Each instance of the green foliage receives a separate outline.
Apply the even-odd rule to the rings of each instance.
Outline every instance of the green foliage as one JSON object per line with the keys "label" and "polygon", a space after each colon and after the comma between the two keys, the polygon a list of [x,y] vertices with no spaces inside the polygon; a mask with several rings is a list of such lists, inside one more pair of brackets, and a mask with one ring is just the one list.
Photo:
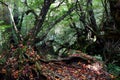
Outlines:
{"label": "green foliage", "polygon": [[34,15],[30,14],[25,16],[23,21],[22,23],[21,30],[22,28],[21,32],[23,36],[24,34],[24,36],[28,33],[30,29],[34,27],[35,19]]}
{"label": "green foliage", "polygon": [[[103,5],[101,1],[102,0],[97,0],[93,1],[93,8],[95,15],[96,20],[98,25],[101,23],[103,15],[104,9]],[[100,27],[101,27],[101,26],[100,25]]]}
{"label": "green foliage", "polygon": [[29,4],[30,8],[35,9],[40,9],[44,2],[44,0],[38,1],[40,0],[28,0],[28,6]]}
{"label": "green foliage", "polygon": [[103,61],[102,56],[100,55],[95,55],[94,57],[99,60],[102,61]]}
{"label": "green foliage", "polygon": [[5,31],[7,29],[11,27],[11,25],[0,25],[0,30]]}
{"label": "green foliage", "polygon": [[[42,26],[38,25],[37,24],[40,22],[38,22],[42,15],[40,15],[41,10],[45,0],[25,0],[27,1],[27,5],[25,2],[21,2],[20,0],[16,1],[17,0],[5,0],[5,2],[8,2],[10,6],[11,4],[12,11],[14,8],[14,4],[16,4],[18,8],[19,16],[18,16],[21,21],[21,15],[24,14],[23,20],[21,23],[21,29],[19,33],[25,38],[28,37],[28,40],[34,32],[32,33],[29,32],[32,31],[30,30],[36,27],[36,25],[40,28],[40,30],[35,38],[40,38],[40,39],[35,45],[41,46],[45,41],[53,40],[53,45],[49,45],[53,47],[54,47],[54,51],[56,51],[60,48],[61,48],[58,52],[57,54],[62,54],[65,56],[68,54],[64,51],[66,50],[72,49],[82,50],[80,51],[86,52],[89,47],[91,48],[91,53],[95,55],[95,59],[96,58],[102,61],[103,59],[104,61],[104,56],[108,57],[109,56],[105,55],[104,50],[106,49],[100,49],[102,47],[99,47],[101,44],[103,48],[106,45],[104,44],[107,39],[105,39],[98,34],[101,33],[101,29],[104,27],[106,27],[104,23],[104,22],[107,18],[106,17],[105,9],[103,5],[102,0],[92,0],[92,5],[87,5],[87,1],[83,0],[56,0],[52,5],[51,3],[50,9],[49,9],[44,22]],[[13,36],[15,41],[17,43],[16,46],[19,42],[18,35],[12,27],[14,26],[10,24],[9,25],[5,24],[4,25],[5,21],[2,20],[0,20],[0,43],[2,44],[0,44],[4,50],[12,48],[10,46],[10,38],[11,34]],[[18,48],[14,51],[12,56],[21,55],[19,56],[20,60],[22,60],[24,56],[23,54],[25,53],[26,49],[29,45],[26,45],[28,41],[25,41],[26,40],[22,41],[25,42],[25,48]],[[116,64],[109,64],[108,67],[109,72],[114,74],[115,75],[119,75],[120,69],[120,67],[115,65]],[[95,32],[93,29],[93,26],[91,18],[93,19],[94,16],[95,18],[95,22],[93,21],[94,24],[96,22],[97,25],[94,27],[96,27],[98,31]],[[5,62],[5,58],[1,58],[0,60],[0,64],[1,63]],[[75,8],[71,13],[69,12],[68,14],[68,10],[72,8],[75,7]],[[94,15],[90,15],[89,11],[91,11],[93,10]],[[27,14],[28,13],[26,12],[30,10],[34,11]],[[48,54],[48,58],[51,58],[52,56]],[[96,39],[94,42],[93,40],[95,35]],[[39,19],[36,19],[35,16],[38,16]],[[113,27],[116,24],[112,25],[111,24],[113,23],[109,24]],[[98,53],[99,48],[101,51],[99,51],[102,53]],[[119,45],[120,43],[116,42],[115,45],[118,43]],[[111,49],[109,53],[113,51]],[[109,23],[106,22],[107,26]],[[98,49],[96,49],[96,48],[98,45]],[[109,44],[107,45],[111,47]],[[13,14],[15,14],[14,11]],[[48,51],[49,53],[51,52],[49,51]],[[77,3],[75,2],[78,1]],[[62,19],[60,18],[63,17]],[[96,43],[95,45],[93,44]],[[48,45],[50,44],[45,44]],[[47,46],[42,46],[45,47]],[[60,47],[62,46],[63,48]],[[103,54],[104,52],[104,55],[101,54]],[[45,38],[44,36],[45,34]]]}
{"label": "green foliage", "polygon": [[114,64],[108,64],[108,68],[107,66],[109,72],[112,73],[112,74],[117,76],[120,75],[120,66],[118,66]]}
{"label": "green foliage", "polygon": [[3,24],[5,22],[1,20],[0,19],[0,24]]}
{"label": "green foliage", "polygon": [[[8,8],[10,5],[11,11],[12,9],[13,18],[15,19],[17,15],[19,23],[14,24],[12,23],[7,24],[5,20],[1,18],[1,16],[7,18],[7,20],[11,20],[13,19],[8,19],[8,15],[12,17],[8,12],[4,12],[4,14],[0,14],[0,64],[6,64],[10,68],[5,70],[12,71],[13,68],[14,70],[15,71],[10,73],[18,72],[21,74],[19,75],[24,75],[22,72],[32,68],[33,69],[30,74],[29,72],[25,73],[25,77],[26,76],[32,75],[32,71],[35,71],[37,77],[38,75],[39,77],[39,71],[41,71],[41,64],[39,63],[39,59],[43,58],[48,59],[57,58],[62,56],[66,57],[75,53],[76,52],[73,52],[69,53],[70,50],[81,51],[92,55],[99,60],[105,62],[102,60],[109,61],[108,66],[107,68],[109,72],[119,77],[120,73],[120,66],[116,65],[116,63],[112,64],[109,63],[111,62],[118,61],[119,63],[119,44],[120,44],[119,40],[103,38],[107,35],[103,34],[101,38],[101,32],[105,33],[105,28],[110,26],[115,31],[115,24],[112,19],[111,16],[107,15],[106,11],[111,11],[104,7],[108,5],[102,5],[105,4],[104,1],[105,0],[55,0],[55,2],[51,4],[50,9],[48,6],[46,9],[46,5],[49,6],[48,4],[44,4],[46,0],[0,0],[8,4]],[[88,3],[90,1],[92,1],[93,2],[88,5]],[[35,32],[37,32],[37,35],[34,35]],[[1,13],[3,9],[0,8]],[[107,19],[111,19],[113,21],[111,21]],[[93,29],[97,27],[97,30]],[[109,29],[108,32],[112,32]],[[48,12],[45,10],[49,9]],[[16,12],[13,10],[16,9]],[[51,1],[53,0],[49,0],[47,1]],[[46,12],[48,13],[44,13],[44,11]],[[16,8],[15,6],[16,3]],[[45,16],[45,21],[44,19]],[[116,43],[114,44],[111,43]]]}
{"label": "green foliage", "polygon": [[0,64],[4,64],[6,62],[6,58],[2,57],[4,58],[0,58]]}

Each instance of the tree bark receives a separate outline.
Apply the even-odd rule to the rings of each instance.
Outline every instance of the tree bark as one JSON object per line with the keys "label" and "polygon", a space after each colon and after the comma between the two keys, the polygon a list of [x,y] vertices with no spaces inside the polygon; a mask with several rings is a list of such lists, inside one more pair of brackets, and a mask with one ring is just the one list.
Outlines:
{"label": "tree bark", "polygon": [[120,30],[120,0],[109,0],[110,8],[111,15],[113,18],[115,22],[116,26],[119,32]]}

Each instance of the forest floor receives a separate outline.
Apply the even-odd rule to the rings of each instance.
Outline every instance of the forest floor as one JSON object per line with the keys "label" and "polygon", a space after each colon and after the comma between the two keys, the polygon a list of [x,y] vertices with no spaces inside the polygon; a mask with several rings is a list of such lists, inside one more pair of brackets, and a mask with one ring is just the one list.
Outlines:
{"label": "forest floor", "polygon": [[[33,49],[29,49],[28,51],[27,49],[25,53],[20,55],[17,54],[13,56],[9,56],[6,60],[5,62],[0,64],[0,80],[113,80],[114,76],[110,74],[104,69],[103,65],[104,64],[99,61],[94,60],[96,59],[90,57],[89,55],[85,55],[83,54],[74,56],[70,56],[66,58],[62,58],[58,60],[56,59],[46,61],[46,60],[41,58],[41,56],[36,53]],[[8,54],[13,54],[13,52],[21,51],[21,49],[16,49],[11,53]],[[6,55],[0,55],[1,56],[0,60],[3,60],[5,56]],[[7,54],[6,54],[7,56],[9,55]]]}
{"label": "forest floor", "polygon": [[69,64],[65,62],[59,62],[51,63],[50,61],[50,63],[42,65],[42,71],[44,75],[49,79],[47,80],[112,80],[111,77],[111,75],[106,72],[102,69],[98,69],[97,66],[98,65],[91,66],[91,65],[80,62],[76,62],[70,63]]}

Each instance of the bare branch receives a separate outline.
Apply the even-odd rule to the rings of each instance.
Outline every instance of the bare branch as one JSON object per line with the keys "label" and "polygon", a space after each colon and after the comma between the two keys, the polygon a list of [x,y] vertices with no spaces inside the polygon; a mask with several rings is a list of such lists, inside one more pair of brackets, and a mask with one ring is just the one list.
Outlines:
{"label": "bare branch", "polygon": [[27,10],[25,13],[28,15],[30,13],[32,13],[35,17],[35,18],[37,22],[38,16],[33,9],[29,9],[31,10]]}
{"label": "bare branch", "polygon": [[68,15],[72,13],[75,8],[75,6],[74,6],[70,8],[69,9],[64,15],[63,15],[57,19],[57,20],[52,23],[51,24],[51,28],[50,26],[49,30],[53,28],[53,26],[54,26],[58,23],[65,19]]}
{"label": "bare branch", "polygon": [[5,2],[0,1],[0,3],[8,7],[8,4],[4,3]]}
{"label": "bare branch", "polygon": [[12,22],[14,26],[14,28],[17,34],[18,32],[18,30],[15,23],[12,13],[12,11],[9,5],[1,1],[0,2],[1,3],[7,7],[8,7],[8,8]]}
{"label": "bare branch", "polygon": [[31,38],[34,39],[35,39],[35,38],[41,29],[44,21],[46,17],[48,11],[50,7],[50,5],[56,0],[44,0],[44,4],[40,12],[37,23],[34,27],[35,28],[32,28],[30,32],[32,33],[32,34]]}
{"label": "bare branch", "polygon": [[8,8],[10,15],[13,25],[14,29],[16,33],[17,34],[18,34],[21,40],[23,40],[22,35],[17,33],[19,33],[19,32],[15,23],[13,16],[11,7],[7,4],[1,1],[0,2],[0,3],[4,5]]}
{"label": "bare branch", "polygon": [[8,7],[10,14],[12,22],[14,26],[14,28],[17,34],[19,32],[16,26],[12,13],[11,9],[8,5]]}
{"label": "bare branch", "polygon": [[38,38],[40,39],[36,38],[38,39],[37,42],[40,40],[40,41],[44,39],[52,28],[56,26],[55,25],[62,21],[63,20],[70,14],[72,13],[75,8],[75,6],[74,6],[70,8],[69,9],[64,15],[63,15],[56,20],[50,24],[47,30],[42,37],[43,38]]}

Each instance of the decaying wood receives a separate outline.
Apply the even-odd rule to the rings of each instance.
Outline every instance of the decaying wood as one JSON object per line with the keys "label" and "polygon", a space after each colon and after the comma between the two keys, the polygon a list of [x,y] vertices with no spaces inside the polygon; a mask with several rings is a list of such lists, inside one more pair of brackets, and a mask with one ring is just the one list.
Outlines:
{"label": "decaying wood", "polygon": [[48,60],[40,59],[40,61],[45,63],[54,62],[60,62],[60,61],[68,63],[74,62],[78,62],[81,61],[85,63],[91,63],[100,62],[95,58],[80,51],[78,51],[76,50],[75,54],[71,55],[70,56],[65,58],[55,59]]}

